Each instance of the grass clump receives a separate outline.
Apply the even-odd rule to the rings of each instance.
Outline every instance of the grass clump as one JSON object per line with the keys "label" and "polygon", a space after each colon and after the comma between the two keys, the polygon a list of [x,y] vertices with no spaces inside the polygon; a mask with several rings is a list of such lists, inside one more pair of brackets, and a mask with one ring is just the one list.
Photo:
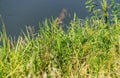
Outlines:
{"label": "grass clump", "polygon": [[80,19],[75,16],[77,15],[75,15],[73,20],[71,20],[70,25],[65,32],[54,20],[52,21],[47,20],[42,24],[43,26],[38,33],[37,33],[34,38],[34,33],[31,34],[30,28],[27,28],[27,34],[26,36],[25,33],[23,37],[19,36],[16,42],[11,40],[6,36],[2,36],[5,35],[5,31],[1,33],[1,38],[7,38],[6,39],[4,43],[3,39],[0,41],[3,43],[0,48],[0,77],[3,78],[26,78],[24,77],[33,78],[81,78],[98,78],[102,77],[109,78],[119,78],[120,76],[120,71],[119,73],[120,66],[120,62],[119,64],[120,58],[120,48],[119,50],[120,44],[120,34],[119,36],[120,30],[120,24],[119,20],[117,20],[118,22],[114,24],[107,24],[103,22],[105,20],[98,20],[91,18],[84,20],[84,22],[80,22]]}
{"label": "grass clump", "polygon": [[62,26],[58,24],[57,24],[55,20],[45,20],[43,24],[41,24],[41,27],[38,33],[34,33],[32,28],[28,27],[26,28],[27,30],[27,34],[23,34],[23,36],[19,36],[17,40],[10,39],[6,34],[4,22],[2,20],[3,30],[0,34],[1,41],[0,50],[0,78],[119,78],[120,76],[120,70],[119,72],[120,66],[120,21],[118,17],[114,15],[115,16],[113,21],[115,21],[113,23],[107,22],[109,23],[106,23],[104,17],[98,18],[100,17],[93,17],[87,18],[83,20],[78,18],[75,14],[74,17],[69,24],[67,30],[63,30]]}

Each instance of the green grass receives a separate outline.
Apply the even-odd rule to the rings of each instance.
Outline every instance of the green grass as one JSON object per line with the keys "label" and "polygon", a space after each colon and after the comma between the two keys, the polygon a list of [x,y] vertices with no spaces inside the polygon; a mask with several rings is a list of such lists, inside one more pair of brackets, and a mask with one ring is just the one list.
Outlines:
{"label": "green grass", "polygon": [[78,21],[81,20],[75,16],[73,20],[71,20],[70,24],[67,29],[67,30],[64,31],[60,26],[58,26],[54,20],[50,21],[51,20],[46,20],[42,25],[41,23],[42,29],[41,27],[38,33],[33,33],[30,28],[27,28],[27,34],[24,34],[24,36],[19,36],[17,40],[13,40],[9,38],[6,34],[4,22],[2,21],[3,28],[3,32],[1,32],[1,41],[2,45],[0,47],[0,78],[119,78],[120,76],[120,20],[115,19],[116,23],[112,24],[106,23],[105,24],[103,19],[99,20],[97,18],[93,19],[92,17],[88,19],[88,18],[83,20],[83,22]]}

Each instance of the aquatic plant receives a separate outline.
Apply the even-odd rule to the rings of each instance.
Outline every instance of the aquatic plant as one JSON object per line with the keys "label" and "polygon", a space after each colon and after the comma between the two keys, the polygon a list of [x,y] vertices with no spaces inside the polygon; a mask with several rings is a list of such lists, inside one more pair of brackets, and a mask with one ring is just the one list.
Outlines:
{"label": "aquatic plant", "polygon": [[[120,3],[116,3],[115,0],[111,0],[109,4],[108,5],[108,1],[107,0],[103,0],[99,1],[100,0],[96,1],[98,0],[93,1],[95,0],[88,0],[84,3],[86,4],[86,8],[88,8],[88,11],[93,15],[91,16],[95,15],[93,16],[101,18],[102,17],[103,17],[105,21],[105,23],[109,23],[108,22],[110,23],[110,20],[109,19],[113,18],[112,22],[114,22],[114,18],[117,18],[115,17],[119,18],[120,14],[120,8],[119,10],[120,4]],[[112,13],[109,12],[113,11],[112,12]],[[101,4],[98,4],[99,3]],[[112,16],[114,17],[111,17]]]}
{"label": "aquatic plant", "polygon": [[58,25],[63,24],[63,20],[66,16],[67,14],[67,10],[64,8],[63,8],[59,15],[55,20],[55,21],[57,24]]}

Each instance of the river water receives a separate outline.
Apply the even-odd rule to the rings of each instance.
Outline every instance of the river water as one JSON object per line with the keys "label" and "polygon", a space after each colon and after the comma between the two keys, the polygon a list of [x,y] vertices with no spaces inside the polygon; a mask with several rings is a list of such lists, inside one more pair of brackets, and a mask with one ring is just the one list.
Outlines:
{"label": "river water", "polygon": [[[25,30],[25,26],[34,26],[35,29],[38,29],[38,23],[43,21],[46,18],[57,17],[62,9],[64,8],[68,10],[66,11],[72,16],[73,15],[75,11],[77,15],[77,16],[81,18],[84,18],[89,15],[89,14],[86,9],[84,4],[86,0],[0,0],[0,14],[2,17],[5,23],[8,36],[9,35],[15,36],[19,34],[20,34],[21,30]],[[1,27],[1,23],[0,26],[0,30],[2,30]]]}

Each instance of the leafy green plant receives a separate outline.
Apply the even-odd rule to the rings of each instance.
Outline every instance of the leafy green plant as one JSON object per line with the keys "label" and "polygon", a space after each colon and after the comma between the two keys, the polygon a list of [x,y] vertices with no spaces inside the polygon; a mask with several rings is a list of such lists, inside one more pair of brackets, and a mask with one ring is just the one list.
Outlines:
{"label": "leafy green plant", "polygon": [[[87,0],[85,4],[86,4],[86,8],[88,8],[88,11],[92,14],[96,16],[94,17],[99,17],[99,18],[103,17],[105,21],[105,23],[111,22],[109,21],[108,20],[112,18],[111,16],[113,16],[113,19],[112,21],[114,21],[114,19],[119,19],[120,15],[120,11],[119,6],[120,8],[120,3],[116,3],[115,0],[111,0],[111,1],[108,5],[108,1],[106,0],[99,1],[95,0],[96,1],[92,0]],[[101,8],[99,8],[96,6],[101,6]],[[111,15],[110,11],[111,9],[112,13]],[[100,2],[100,5],[98,3],[96,2]]]}

